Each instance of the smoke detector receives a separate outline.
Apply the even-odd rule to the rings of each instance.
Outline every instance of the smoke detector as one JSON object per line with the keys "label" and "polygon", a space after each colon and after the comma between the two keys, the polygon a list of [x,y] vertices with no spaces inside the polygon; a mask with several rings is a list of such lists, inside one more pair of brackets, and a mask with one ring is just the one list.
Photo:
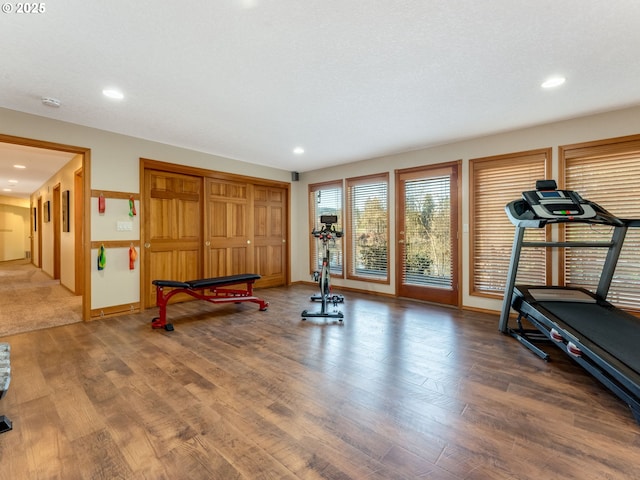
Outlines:
{"label": "smoke detector", "polygon": [[57,99],[52,97],[42,97],[42,103],[47,106],[54,108],[59,108],[61,104],[60,100]]}

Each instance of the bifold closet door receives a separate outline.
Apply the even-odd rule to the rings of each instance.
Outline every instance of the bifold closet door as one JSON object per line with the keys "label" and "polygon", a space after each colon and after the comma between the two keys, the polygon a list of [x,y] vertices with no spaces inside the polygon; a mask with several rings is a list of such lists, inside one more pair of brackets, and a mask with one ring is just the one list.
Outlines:
{"label": "bifold closet door", "polygon": [[202,177],[154,170],[145,170],[145,196],[143,200],[144,222],[144,293],[147,307],[155,305],[155,287],[150,283],[155,279],[162,279],[184,281],[201,278],[204,272],[202,258],[203,233],[202,228]]}
{"label": "bifold closet door", "polygon": [[254,270],[254,256],[253,211],[251,207],[253,199],[253,184],[212,178],[206,178],[205,232],[205,243],[204,260],[206,277],[216,277],[247,273],[259,273]]}

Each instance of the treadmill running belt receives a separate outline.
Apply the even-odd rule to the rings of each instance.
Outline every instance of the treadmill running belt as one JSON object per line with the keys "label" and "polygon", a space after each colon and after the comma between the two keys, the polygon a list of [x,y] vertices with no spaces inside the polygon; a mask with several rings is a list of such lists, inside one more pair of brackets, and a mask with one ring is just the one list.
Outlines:
{"label": "treadmill running belt", "polygon": [[610,308],[600,305],[589,304],[578,302],[536,302],[542,307],[553,314],[574,330],[624,363],[635,371],[640,373],[640,319],[620,310]]}

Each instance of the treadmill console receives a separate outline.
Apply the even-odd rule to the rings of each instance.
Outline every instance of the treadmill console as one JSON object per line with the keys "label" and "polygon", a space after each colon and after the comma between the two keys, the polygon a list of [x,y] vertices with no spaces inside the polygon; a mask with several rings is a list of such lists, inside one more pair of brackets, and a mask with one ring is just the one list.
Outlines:
{"label": "treadmill console", "polygon": [[558,190],[554,180],[545,180],[536,182],[536,190],[523,192],[523,198],[529,205],[538,218],[553,219],[571,219],[575,218],[586,219],[596,217],[596,212],[589,202],[582,199],[576,192],[567,190]]}

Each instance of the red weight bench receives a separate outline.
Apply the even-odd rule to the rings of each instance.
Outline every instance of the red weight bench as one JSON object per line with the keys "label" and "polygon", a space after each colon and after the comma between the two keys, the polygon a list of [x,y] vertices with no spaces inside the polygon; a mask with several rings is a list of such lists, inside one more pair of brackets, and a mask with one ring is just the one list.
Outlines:
{"label": "red weight bench", "polygon": [[[155,317],[152,321],[152,329],[163,328],[168,331],[174,331],[173,324],[167,323],[166,312],[168,301],[177,294],[186,294],[198,299],[213,303],[232,303],[249,302],[258,303],[261,311],[267,310],[269,303],[253,295],[253,285],[255,281],[261,278],[259,274],[240,274],[235,275],[189,281],[185,282],[165,280],[153,280],[152,282],[156,287],[156,303],[159,308],[159,317]],[[240,284],[245,284],[245,289],[240,288]],[[165,288],[170,289],[165,292]]]}

